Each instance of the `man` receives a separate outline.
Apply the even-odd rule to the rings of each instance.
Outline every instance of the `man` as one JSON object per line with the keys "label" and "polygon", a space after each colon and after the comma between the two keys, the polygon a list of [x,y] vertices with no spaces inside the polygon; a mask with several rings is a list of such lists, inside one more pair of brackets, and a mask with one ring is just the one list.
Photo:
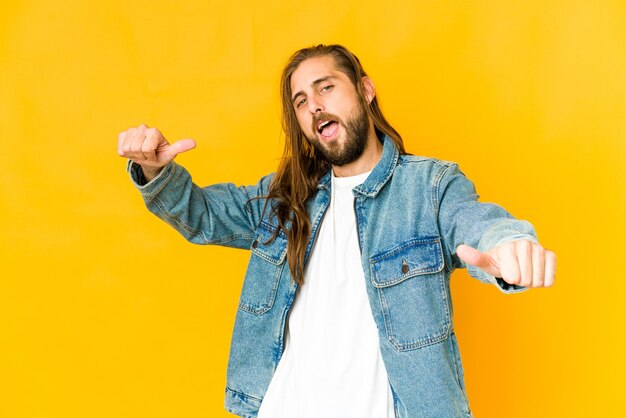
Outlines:
{"label": "man", "polygon": [[453,325],[449,278],[455,268],[467,267],[471,275],[508,293],[553,285],[556,256],[538,243],[530,223],[516,220],[498,205],[479,203],[472,184],[453,163],[405,154],[401,136],[388,124],[378,105],[374,83],[365,73],[356,56],[340,45],[320,45],[295,52],[284,70],[281,85],[286,140],[284,157],[275,175],[264,176],[255,186],[243,187],[223,183],[203,188],[195,186],[186,170],[172,161],[176,155],[196,147],[192,139],[169,143],[158,130],[142,125],[120,133],[117,153],[130,159],[128,169],[148,208],[194,243],[210,243],[252,250],[243,287],[232,340],[226,388],[226,409],[241,417],[357,417],[472,417],[465,391],[461,361]]}

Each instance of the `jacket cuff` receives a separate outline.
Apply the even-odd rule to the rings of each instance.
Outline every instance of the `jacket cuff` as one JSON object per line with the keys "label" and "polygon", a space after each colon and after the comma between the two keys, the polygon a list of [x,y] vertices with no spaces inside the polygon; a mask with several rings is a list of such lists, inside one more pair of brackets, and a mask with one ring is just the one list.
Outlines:
{"label": "jacket cuff", "polygon": [[127,171],[134,185],[141,193],[144,197],[149,198],[159,193],[173,176],[176,169],[176,163],[171,162],[162,169],[156,177],[149,181],[146,180],[142,169],[140,165],[130,160],[129,159],[127,166]]}

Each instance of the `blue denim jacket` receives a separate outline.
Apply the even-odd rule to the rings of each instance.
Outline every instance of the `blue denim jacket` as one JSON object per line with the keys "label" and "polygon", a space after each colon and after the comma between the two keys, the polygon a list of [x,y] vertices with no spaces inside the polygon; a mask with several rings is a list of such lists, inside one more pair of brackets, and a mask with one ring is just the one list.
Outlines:
{"label": "blue denim jacket", "polygon": [[[384,138],[382,157],[365,182],[353,189],[361,257],[371,309],[379,334],[381,351],[394,397],[397,418],[431,417],[472,417],[466,394],[461,361],[453,324],[453,311],[450,290],[450,274],[456,268],[466,267],[455,254],[457,245],[466,244],[484,251],[503,243],[518,239],[536,240],[532,225],[525,221],[516,220],[500,206],[478,202],[474,187],[454,163],[428,158],[400,154],[390,138]],[[292,280],[286,258],[287,240],[282,230],[273,242],[267,243],[278,226],[264,206],[272,175],[263,177],[255,186],[239,187],[232,184],[218,184],[203,188],[196,186],[184,168],[172,161],[155,179],[143,185],[140,166],[130,162],[128,169],[149,210],[178,230],[189,241],[199,244],[215,244],[252,250],[244,281],[233,333],[228,367],[225,405],[227,410],[242,417],[255,417],[283,351],[285,324],[298,287]],[[312,226],[312,235],[306,251],[307,261],[330,199],[330,172],[319,181],[317,192],[309,201],[307,207]],[[504,293],[522,291],[526,288],[511,285],[469,265],[469,273],[480,281],[493,284]]]}

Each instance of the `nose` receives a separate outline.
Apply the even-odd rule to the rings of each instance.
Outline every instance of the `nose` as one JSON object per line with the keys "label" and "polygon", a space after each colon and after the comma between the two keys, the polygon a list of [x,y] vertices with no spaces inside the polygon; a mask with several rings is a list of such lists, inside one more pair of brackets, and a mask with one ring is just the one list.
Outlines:
{"label": "nose", "polygon": [[308,103],[309,111],[313,114],[323,111],[324,109],[323,105],[319,98],[312,95],[308,99]]}

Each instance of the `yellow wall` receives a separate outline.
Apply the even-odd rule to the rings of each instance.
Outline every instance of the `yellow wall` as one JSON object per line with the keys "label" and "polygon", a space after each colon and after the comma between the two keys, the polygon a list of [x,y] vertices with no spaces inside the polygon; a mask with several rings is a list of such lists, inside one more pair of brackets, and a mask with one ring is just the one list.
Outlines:
{"label": "yellow wall", "polygon": [[22,0],[1,5],[0,19],[0,417],[226,417],[222,404],[228,348],[247,256],[246,251],[192,246],[148,212],[125,174],[125,161],[116,155],[117,132],[142,123],[158,127],[169,139],[195,138],[199,147],[179,158],[200,185],[224,180],[247,185],[275,168],[281,151],[278,86],[280,70],[292,51],[317,42],[345,44],[357,54],[376,83],[384,111],[403,136],[410,152],[456,161],[477,186],[483,200],[499,202],[518,217],[533,221],[543,244],[559,254],[556,287],[507,296],[457,271],[453,281],[456,327],[462,351],[471,406],[476,417],[579,417],[620,415],[626,348],[623,264],[626,232],[626,4],[622,1],[388,1],[304,2],[256,1],[231,2],[119,0],[103,2]]}

